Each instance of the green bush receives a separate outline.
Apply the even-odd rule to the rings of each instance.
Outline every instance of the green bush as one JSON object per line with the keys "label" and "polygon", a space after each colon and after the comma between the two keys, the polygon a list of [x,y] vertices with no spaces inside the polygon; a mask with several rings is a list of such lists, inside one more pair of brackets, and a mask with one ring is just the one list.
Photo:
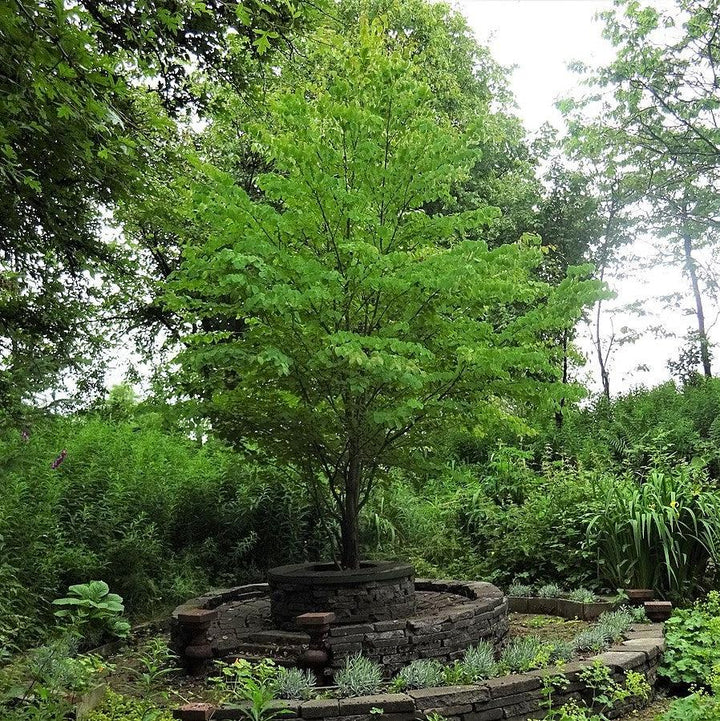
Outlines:
{"label": "green bush", "polygon": [[378,663],[358,654],[346,658],[342,667],[335,674],[335,682],[338,688],[338,692],[341,697],[372,695],[378,692],[382,683],[382,670]]}
{"label": "green bush", "polygon": [[597,548],[600,575],[613,588],[650,588],[659,589],[678,598],[692,597],[701,586],[710,560],[717,560],[720,549],[720,492],[708,482],[701,468],[683,464],[673,467],[653,467],[642,481],[629,477],[599,476],[595,492],[602,503],[592,515],[588,527],[589,542]]}
{"label": "green bush", "polygon": [[720,592],[711,592],[705,601],[697,602],[690,608],[674,610],[672,615],[665,623],[665,651],[659,672],[674,682],[709,684],[715,669],[720,668]]}

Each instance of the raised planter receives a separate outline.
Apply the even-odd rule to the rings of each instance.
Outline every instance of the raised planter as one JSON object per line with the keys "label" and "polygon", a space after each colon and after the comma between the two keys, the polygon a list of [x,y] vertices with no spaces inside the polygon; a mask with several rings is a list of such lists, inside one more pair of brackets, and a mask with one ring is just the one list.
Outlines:
{"label": "raised planter", "polygon": [[568,620],[576,619],[588,621],[594,621],[603,613],[614,609],[617,604],[609,599],[592,602],[582,602],[559,598],[525,597],[507,596],[509,612],[528,614],[556,615]]}
{"label": "raised planter", "polygon": [[[413,591],[417,600],[416,615],[406,618],[339,625],[332,623],[322,645],[330,654],[330,668],[336,669],[342,666],[345,657],[360,653],[380,663],[388,677],[415,658],[435,658],[448,663],[460,658],[467,647],[486,639],[499,649],[508,630],[507,603],[501,590],[489,583],[417,579]],[[183,659],[187,648],[202,648],[209,644],[213,658],[260,658],[268,656],[285,665],[296,665],[311,643],[306,627],[298,631],[276,630],[270,616],[269,588],[263,584],[216,591],[187,601],[172,613],[171,638],[173,648]],[[206,643],[194,622],[198,609],[218,611],[206,632]],[[186,659],[184,663],[191,664],[194,659]]]}
{"label": "raised planter", "polygon": [[[664,645],[661,626],[656,625],[657,637],[648,637],[645,631],[637,634],[631,631],[627,640],[604,653],[583,661],[568,664],[561,668],[551,668],[496,678],[474,685],[420,689],[401,694],[384,694],[346,699],[328,698],[299,702],[276,702],[277,706],[288,710],[283,719],[322,719],[326,721],[373,721],[376,717],[393,721],[408,721],[425,718],[433,712],[443,715],[450,721],[496,721],[502,719],[517,721],[534,718],[543,713],[543,677],[564,673],[570,683],[568,688],[556,690],[552,697],[556,707],[579,695],[587,699],[592,695],[578,675],[597,660],[610,667],[615,677],[620,679],[628,671],[640,672],[653,686]],[[205,704],[191,704],[174,711],[175,718],[182,721],[235,720],[246,718],[246,709],[241,705],[214,708]]]}
{"label": "raised planter", "polygon": [[409,564],[389,561],[369,561],[362,563],[360,568],[355,570],[337,569],[333,564],[299,564],[272,568],[268,574],[272,619],[278,627],[284,629],[296,629],[295,619],[302,614],[313,612],[331,612],[335,614],[336,624],[349,624],[409,618],[415,610],[414,568]]}

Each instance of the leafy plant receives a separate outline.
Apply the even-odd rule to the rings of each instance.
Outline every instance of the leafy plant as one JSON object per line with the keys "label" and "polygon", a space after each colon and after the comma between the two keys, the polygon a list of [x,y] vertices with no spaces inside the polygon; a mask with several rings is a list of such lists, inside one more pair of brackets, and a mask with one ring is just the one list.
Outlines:
{"label": "leafy plant", "polygon": [[403,667],[396,675],[391,682],[390,687],[393,691],[402,691],[406,689],[417,689],[441,686],[445,684],[445,668],[442,663],[434,659],[418,659]]}
{"label": "leafy plant", "polygon": [[122,616],[124,608],[121,596],[110,592],[108,585],[103,581],[92,581],[88,583],[71,585],[68,590],[68,596],[53,601],[53,605],[62,607],[54,613],[57,618],[67,619],[88,645],[96,644],[108,637],[126,638],[130,632],[130,625]]}
{"label": "leafy plant", "polygon": [[558,598],[563,596],[563,591],[558,585],[554,584],[546,584],[539,587],[537,591],[537,596],[543,598]]}
{"label": "leafy plant", "polygon": [[345,658],[342,668],[337,671],[334,679],[337,686],[339,695],[343,697],[369,695],[377,693],[382,683],[382,670],[379,664],[359,654]]}
{"label": "leafy plant", "polygon": [[659,673],[674,682],[707,684],[715,668],[720,667],[720,593],[714,591],[709,593],[705,600],[696,602],[692,607],[685,609],[675,609],[665,624],[665,651]]}
{"label": "leafy plant", "polygon": [[595,594],[591,591],[587,589],[583,588],[577,588],[579,589],[574,589],[567,593],[566,597],[570,600],[585,603],[590,603],[595,602],[596,598]]}
{"label": "leafy plant", "polygon": [[279,667],[274,680],[275,689],[277,697],[281,699],[304,700],[310,698],[316,685],[316,680],[314,674],[310,671],[306,669]]}
{"label": "leafy plant", "polygon": [[604,650],[608,645],[608,638],[604,629],[596,625],[583,631],[576,635],[572,642],[574,649],[579,652],[596,652]]}
{"label": "leafy plant", "polygon": [[616,642],[622,639],[625,633],[634,622],[633,616],[627,609],[623,608],[614,611],[606,612],[600,615],[596,623],[596,627],[601,631],[610,642]]}
{"label": "leafy plant", "polygon": [[135,659],[140,668],[126,668],[128,672],[141,687],[146,695],[157,689],[158,686],[165,676],[181,670],[177,667],[172,665],[177,659],[177,655],[169,649],[166,642],[161,637],[150,640],[139,649],[135,655]]}
{"label": "leafy plant", "polygon": [[685,463],[672,467],[653,467],[641,482],[630,477],[618,478],[603,476],[598,483],[598,492],[604,499],[603,505],[593,516],[588,526],[588,539],[598,547],[599,570],[603,579],[614,586],[662,589],[679,597],[693,594],[701,583],[709,560],[718,558],[720,534],[720,495],[712,485],[708,484],[703,469]]}
{"label": "leafy plant", "polygon": [[537,668],[543,668],[556,661],[561,660],[568,655],[569,646],[562,641],[544,641],[532,636],[520,636],[511,640],[502,652],[498,664],[500,670],[505,673],[523,672]]}
{"label": "leafy plant", "polygon": [[532,595],[533,589],[531,585],[515,581],[508,586],[507,594],[511,596],[522,597],[528,597]]}
{"label": "leafy plant", "polygon": [[497,675],[498,667],[494,657],[494,649],[492,643],[485,641],[480,641],[479,643],[466,649],[460,663],[463,670],[470,682],[474,683]]}
{"label": "leafy plant", "polygon": [[172,721],[173,716],[170,710],[159,708],[154,701],[147,699],[141,699],[124,696],[110,689],[103,703],[97,708],[91,711],[83,718],[87,721]]}

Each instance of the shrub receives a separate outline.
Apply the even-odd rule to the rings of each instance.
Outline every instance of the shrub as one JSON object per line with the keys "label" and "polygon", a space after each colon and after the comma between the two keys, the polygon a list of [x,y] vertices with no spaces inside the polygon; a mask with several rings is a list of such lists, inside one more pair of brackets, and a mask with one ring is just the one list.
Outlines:
{"label": "shrub", "polygon": [[338,687],[340,697],[371,695],[378,691],[382,683],[382,669],[377,663],[359,654],[345,658],[343,667],[335,675],[335,682]]}
{"label": "shrub", "polygon": [[498,667],[494,657],[494,649],[491,643],[484,641],[480,641],[477,645],[470,647],[466,650],[460,663],[460,665],[466,676],[472,683],[489,678],[491,678],[497,675]]}
{"label": "shrub", "polygon": [[617,588],[653,588],[663,590],[677,597],[693,596],[701,584],[709,561],[717,559],[720,546],[720,494],[714,486],[708,483],[706,472],[687,463],[671,467],[653,467],[641,481],[628,476],[621,477],[604,476],[599,479],[596,492],[603,505],[595,511],[588,526],[588,540],[598,549],[600,573],[604,581]]}
{"label": "shrub", "polygon": [[305,700],[310,698],[316,685],[316,681],[314,675],[309,670],[296,668],[286,668],[280,667],[277,672],[274,683],[276,696],[282,699],[301,700]]}
{"label": "shrub", "polygon": [[537,596],[543,598],[558,598],[563,596],[563,591],[558,585],[550,583],[542,586],[537,590]]}
{"label": "shrub", "polygon": [[609,645],[607,636],[605,630],[597,625],[583,631],[576,635],[572,642],[574,649],[579,652],[594,652],[603,651]]}
{"label": "shrub", "polygon": [[597,621],[596,628],[600,629],[604,634],[608,641],[613,642],[621,640],[626,632],[633,623],[633,616],[626,608],[601,614]]}
{"label": "shrub", "polygon": [[520,583],[522,582],[513,582],[508,588],[507,594],[511,596],[522,597],[527,597],[532,595],[533,589],[531,585]]}
{"label": "shrub", "polygon": [[665,622],[665,652],[659,672],[674,682],[707,684],[715,668],[720,666],[720,593],[715,591],[710,593],[705,601],[696,602],[691,608],[674,610],[672,616]]}
{"label": "shrub", "polygon": [[595,594],[591,591],[584,588],[572,589],[567,595],[567,598],[573,601],[585,603],[593,603],[596,599]]}
{"label": "shrub", "polygon": [[130,625],[122,616],[124,609],[122,597],[109,591],[108,585],[103,581],[92,581],[88,583],[73,585],[68,588],[68,596],[53,601],[53,605],[61,607],[55,613],[56,618],[67,619],[74,632],[78,633],[87,647],[99,644],[110,637],[126,638],[130,631]]}
{"label": "shrub", "polygon": [[552,642],[547,642],[531,636],[521,636],[511,640],[502,653],[498,665],[500,670],[506,673],[524,672],[532,669],[545,667],[551,662],[556,651],[556,644]]}
{"label": "shrub", "polygon": [[396,691],[401,691],[407,689],[420,689],[445,685],[445,668],[440,662],[434,659],[420,659],[412,662],[407,666],[400,670],[391,683],[391,688]]}
{"label": "shrub", "polygon": [[84,716],[85,721],[172,721],[173,717],[171,711],[160,709],[151,701],[127,697],[110,690],[103,704],[98,708],[88,713]]}

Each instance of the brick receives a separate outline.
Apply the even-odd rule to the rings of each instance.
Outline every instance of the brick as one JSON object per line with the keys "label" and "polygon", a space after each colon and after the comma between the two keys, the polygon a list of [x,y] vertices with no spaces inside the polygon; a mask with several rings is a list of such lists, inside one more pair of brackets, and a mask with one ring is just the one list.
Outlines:
{"label": "brick", "polygon": [[540,677],[529,674],[515,674],[515,675],[491,679],[484,681],[484,685],[488,690],[491,699],[508,697],[513,695],[538,689],[543,685]]}
{"label": "brick", "polygon": [[405,694],[381,694],[377,695],[340,699],[339,704],[339,715],[368,714],[371,708],[382,708],[384,714],[395,713],[412,713],[415,709],[415,705],[413,699],[409,696]]}
{"label": "brick", "polygon": [[414,699],[417,709],[422,710],[444,706],[459,706],[483,702],[488,699],[488,690],[483,686],[451,686],[439,688],[421,689],[408,691],[408,695]]}
{"label": "brick", "polygon": [[173,711],[173,717],[182,721],[208,721],[213,714],[214,708],[211,704],[203,703],[192,703],[184,705],[180,708]]}
{"label": "brick", "polygon": [[339,701],[336,699],[314,699],[303,703],[300,707],[300,714],[303,719],[316,719],[339,715]]}

